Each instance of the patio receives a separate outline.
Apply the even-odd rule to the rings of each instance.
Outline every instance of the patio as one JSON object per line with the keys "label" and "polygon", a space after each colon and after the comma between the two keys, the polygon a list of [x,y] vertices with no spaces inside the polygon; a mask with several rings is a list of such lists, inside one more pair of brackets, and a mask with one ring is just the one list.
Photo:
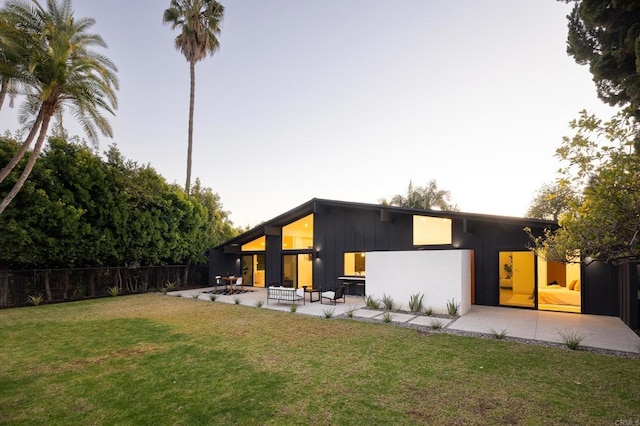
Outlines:
{"label": "patio", "polygon": [[[616,317],[531,310],[525,309],[473,305],[470,311],[463,316],[453,319],[434,317],[401,312],[391,312],[391,323],[410,327],[431,329],[435,321],[439,322],[442,330],[457,332],[491,334],[493,330],[499,332],[506,330],[508,337],[560,344],[564,343],[560,332],[573,332],[585,336],[580,346],[604,350],[640,354],[640,337]],[[330,304],[310,303],[306,294],[305,304],[297,303],[296,314],[320,317],[324,318],[331,309],[333,318],[353,311],[353,318],[364,320],[382,320],[383,311],[367,309],[362,296],[346,296],[345,303]],[[217,295],[216,302],[234,304],[237,298],[240,305],[255,307],[259,300],[263,302],[262,308],[291,312],[290,303],[271,301],[267,305],[266,288],[245,287],[246,293],[227,295]],[[209,301],[214,287],[169,292],[168,295],[194,298],[196,294],[199,300]]]}

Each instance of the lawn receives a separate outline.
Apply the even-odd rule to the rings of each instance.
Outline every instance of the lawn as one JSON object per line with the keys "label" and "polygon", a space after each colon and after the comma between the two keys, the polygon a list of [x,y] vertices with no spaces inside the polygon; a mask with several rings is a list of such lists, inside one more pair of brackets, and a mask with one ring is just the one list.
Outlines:
{"label": "lawn", "polygon": [[213,424],[367,425],[372,424],[615,424],[616,420],[640,422],[640,361],[565,349],[549,348],[496,340],[447,335],[442,333],[424,334],[408,328],[343,319],[316,318],[252,307],[148,294],[0,311],[0,424],[50,425],[125,424],[182,425]]}

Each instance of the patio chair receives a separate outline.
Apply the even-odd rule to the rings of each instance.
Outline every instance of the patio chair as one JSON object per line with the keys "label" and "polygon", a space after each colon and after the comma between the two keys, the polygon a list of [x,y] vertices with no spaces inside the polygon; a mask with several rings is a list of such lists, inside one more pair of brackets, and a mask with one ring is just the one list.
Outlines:
{"label": "patio chair", "polygon": [[242,291],[243,291],[243,279],[242,277],[238,277],[236,281],[232,285],[232,289],[236,290],[239,286]]}
{"label": "patio chair", "polygon": [[324,298],[331,302],[335,305],[338,300],[341,299],[343,303],[346,303],[345,294],[345,286],[341,286],[334,291],[325,291],[321,292],[320,300],[322,305]]}

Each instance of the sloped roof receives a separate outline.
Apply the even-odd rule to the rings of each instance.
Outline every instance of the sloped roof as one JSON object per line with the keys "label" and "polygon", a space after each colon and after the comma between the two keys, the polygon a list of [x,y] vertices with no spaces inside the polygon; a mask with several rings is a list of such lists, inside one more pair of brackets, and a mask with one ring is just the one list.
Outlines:
{"label": "sloped roof", "polygon": [[387,211],[391,213],[423,215],[488,223],[499,223],[524,226],[557,227],[557,222],[538,219],[495,215],[434,210],[418,209],[384,205],[314,198],[286,212],[260,224],[249,230],[215,247],[217,249],[225,246],[246,243],[260,237],[265,234],[265,228],[272,226],[283,226],[312,213],[316,212],[321,206],[348,208],[367,210]]}

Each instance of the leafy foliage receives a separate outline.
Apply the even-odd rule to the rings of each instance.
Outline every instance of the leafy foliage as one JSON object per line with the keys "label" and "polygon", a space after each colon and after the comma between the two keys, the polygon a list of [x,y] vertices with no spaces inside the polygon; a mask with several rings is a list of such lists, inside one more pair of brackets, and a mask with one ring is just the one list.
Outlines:
{"label": "leafy foliage", "polygon": [[570,186],[556,183],[554,184],[545,184],[539,189],[531,203],[526,215],[527,217],[548,220],[552,220],[557,222],[561,214],[567,211],[574,202],[578,201],[578,196]]}
{"label": "leafy foliage", "polygon": [[455,303],[455,299],[452,299],[447,301],[447,311],[450,316],[457,316],[459,311],[460,304],[456,302]]}
{"label": "leafy foliage", "polygon": [[381,198],[380,203],[384,205],[393,205],[403,207],[429,210],[436,208],[445,211],[459,211],[458,206],[450,202],[451,195],[449,191],[442,190],[438,188],[436,180],[432,178],[426,187],[414,187],[413,183],[410,181],[408,186],[406,195],[396,195],[389,201]]}
{"label": "leafy foliage", "polygon": [[570,127],[576,131],[575,136],[563,138],[563,144],[557,151],[557,155],[565,165],[560,170],[560,184],[580,188],[583,195],[571,203],[569,210],[559,218],[560,229],[554,233],[548,230],[544,236],[532,238],[536,250],[548,259],[567,262],[580,256],[613,263],[636,262],[640,259],[640,158],[634,147],[634,139],[637,127],[635,120],[621,112],[606,123],[583,110],[579,119],[572,121]]}
{"label": "leafy foliage", "polygon": [[111,137],[113,132],[102,112],[113,114],[117,104],[115,92],[118,88],[115,65],[105,56],[95,51],[94,47],[106,48],[106,44],[99,35],[87,32],[96,22],[90,18],[75,18],[70,0],[47,1],[44,8],[38,1],[29,2],[10,0],[0,10],[0,58],[0,72],[3,82],[10,80],[17,93],[26,100],[20,110],[20,121],[30,124],[31,130],[20,148],[10,160],[2,163],[4,168],[0,171],[0,182],[4,181],[20,161],[34,142],[33,153],[25,164],[19,177],[0,203],[0,214],[4,211],[24,185],[34,166],[44,143],[51,118],[65,108],[69,108],[71,113],[80,123],[84,131],[92,141],[96,141],[99,133]]}
{"label": "leafy foliage", "polygon": [[579,64],[588,65],[593,77],[599,98],[613,106],[628,106],[628,112],[636,119],[640,118],[640,51],[640,4],[636,2],[609,0],[564,0],[575,4],[568,18],[567,52]]}
{"label": "leafy foliage", "polygon": [[424,294],[420,293],[415,293],[417,294],[412,294],[410,295],[409,306],[410,311],[414,312],[418,312],[422,311]]}
{"label": "leafy foliage", "polygon": [[[171,185],[150,166],[142,166],[123,158],[116,146],[110,146],[103,159],[85,145],[67,142],[61,139],[50,138],[48,148],[44,150],[23,190],[0,218],[0,263],[16,268],[29,267],[58,267],[127,266],[198,263],[203,263],[205,250],[236,233],[222,207],[218,195],[196,183],[194,195],[189,196],[177,185]],[[20,147],[16,141],[0,137],[0,165],[11,158]],[[0,186],[0,195],[9,190],[18,177],[14,170]]]}

